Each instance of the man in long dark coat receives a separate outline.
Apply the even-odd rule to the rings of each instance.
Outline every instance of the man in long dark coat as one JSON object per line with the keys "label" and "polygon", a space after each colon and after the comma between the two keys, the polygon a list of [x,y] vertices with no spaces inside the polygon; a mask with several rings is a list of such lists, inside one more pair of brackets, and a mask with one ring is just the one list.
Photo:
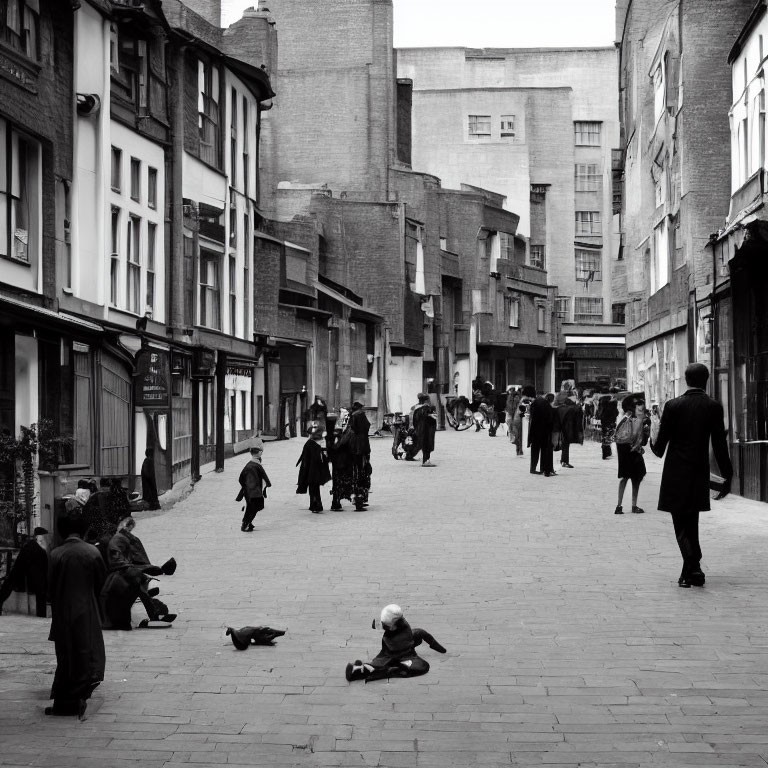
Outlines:
{"label": "man in long dark coat", "polygon": [[82,718],[92,692],[104,678],[105,664],[105,653],[99,609],[99,596],[107,573],[104,562],[96,547],[81,541],[87,525],[80,509],[69,511],[59,519],[59,530],[66,540],[51,552],[49,567],[49,594],[52,611],[52,620],[49,639],[55,643],[57,665],[50,696],[54,703],[45,709],[46,715],[76,715]]}
{"label": "man in long dark coat", "polygon": [[429,395],[421,392],[418,396],[419,403],[413,412],[413,425],[422,454],[422,466],[429,467],[435,466],[430,460],[431,455],[435,445],[435,436],[437,425],[434,415],[435,410],[430,401]]}
{"label": "man in long dark coat", "polygon": [[160,510],[160,506],[157,487],[154,459],[154,450],[150,448],[145,451],[146,458],[144,459],[141,470],[142,494],[143,500],[148,510]]}
{"label": "man in long dark coat", "polygon": [[[545,397],[540,395],[535,397],[529,408],[530,420],[528,438],[528,445],[531,454],[530,465],[530,473],[535,474],[542,474],[546,477],[554,476],[552,435],[555,416],[555,411]],[[524,395],[532,397],[536,394],[532,386],[523,389]],[[541,470],[537,470],[540,461]]]}
{"label": "man in long dark coat", "polygon": [[710,476],[709,453],[710,441],[721,474],[726,481],[717,498],[724,498],[730,491],[733,469],[728,452],[722,406],[704,392],[710,373],[704,364],[695,363],[686,367],[685,378],[689,389],[681,396],[666,403],[660,422],[653,425],[659,429],[656,437],[651,439],[651,449],[660,459],[667,450],[662,476],[658,509],[671,513],[676,537],[683,561],[683,568],[677,584],[682,587],[703,586],[706,578],[699,565],[702,555],[699,540],[699,511],[710,511]]}

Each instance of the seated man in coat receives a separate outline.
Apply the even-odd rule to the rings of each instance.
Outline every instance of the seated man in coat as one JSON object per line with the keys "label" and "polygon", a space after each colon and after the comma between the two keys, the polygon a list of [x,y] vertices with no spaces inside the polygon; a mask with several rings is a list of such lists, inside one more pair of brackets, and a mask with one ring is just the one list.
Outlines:
{"label": "seated man in coat", "polygon": [[[152,565],[140,539],[132,533],[135,526],[135,520],[129,516],[120,521],[117,532],[110,540],[108,550],[109,572],[101,594],[105,621],[105,629],[131,630],[131,607],[138,597],[147,611],[150,622],[160,622],[168,625],[175,620],[176,614],[167,613],[167,607],[159,601],[155,601],[148,593],[148,585],[151,577],[164,574],[171,575],[175,570],[176,564],[173,557],[162,566]],[[144,622],[139,626],[149,626]]]}
{"label": "seated man in coat", "polygon": [[402,609],[397,604],[390,604],[382,610],[381,621],[384,631],[381,652],[370,662],[363,663],[360,659],[346,665],[346,680],[364,679],[367,681],[395,676],[400,677],[411,677],[426,674],[429,670],[429,664],[417,655],[415,649],[423,641],[431,648],[440,653],[445,653],[446,649],[434,639],[435,638],[423,629],[412,629],[404,617]]}

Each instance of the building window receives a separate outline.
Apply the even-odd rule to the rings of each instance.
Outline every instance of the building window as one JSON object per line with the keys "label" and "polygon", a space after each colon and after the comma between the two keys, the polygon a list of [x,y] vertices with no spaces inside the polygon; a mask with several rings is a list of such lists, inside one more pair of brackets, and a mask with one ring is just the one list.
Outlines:
{"label": "building window", "polygon": [[219,70],[208,61],[198,60],[199,102],[199,123],[200,159],[215,167],[219,167],[220,163],[219,154]]}
{"label": "building window", "polygon": [[545,245],[530,245],[530,261],[529,265],[541,269],[545,269]]}
{"label": "building window", "polygon": [[194,271],[195,259],[195,254],[194,241],[191,235],[185,234],[183,238],[184,269],[184,321],[188,329],[194,324],[194,315],[195,305],[194,301],[195,283]]}
{"label": "building window", "polygon": [[575,192],[599,192],[601,178],[597,164],[584,164],[580,163],[575,165]]}
{"label": "building window", "polygon": [[40,145],[12,128],[6,121],[0,119],[0,255],[26,263],[30,263],[30,255],[37,252],[38,209],[37,200],[41,184],[39,176],[40,162]]}
{"label": "building window", "polygon": [[232,336],[236,335],[237,301],[237,270],[236,257],[233,255],[229,255],[229,295],[230,303],[229,310],[230,332]]}
{"label": "building window", "polygon": [[491,115],[469,115],[468,119],[469,137],[472,138],[481,138],[483,139],[491,137]]}
{"label": "building window", "polygon": [[514,236],[503,232],[499,232],[499,258],[507,260],[512,260],[514,256]]}
{"label": "building window", "polygon": [[574,123],[575,139],[575,144],[583,146],[601,146],[601,122],[589,121],[578,121]]}
{"label": "building window", "polygon": [[148,222],[147,227],[147,263],[146,286],[146,311],[150,313],[154,313],[155,305],[155,261],[156,245],[157,225],[152,222]]}
{"label": "building window", "polygon": [[136,314],[140,313],[141,252],[140,232],[141,228],[141,219],[130,215],[128,219],[126,255],[127,259],[126,307],[128,311]]}
{"label": "building window", "polygon": [[658,178],[655,182],[655,205],[658,207],[666,202],[667,180],[666,170],[660,170]]}
{"label": "building window", "polygon": [[603,316],[603,298],[581,297],[575,297],[574,314],[574,321],[578,323],[595,323],[602,322]]}
{"label": "building window", "polygon": [[562,297],[558,296],[556,299],[556,312],[557,316],[562,322],[570,322],[570,297]]}
{"label": "building window", "polygon": [[536,307],[537,315],[537,330],[540,332],[544,332],[546,329],[546,310],[545,305],[541,303],[537,303]]}
{"label": "building window", "polygon": [[139,201],[141,197],[141,161],[132,157],[130,161],[130,169],[131,173],[130,182],[130,195],[133,200]]}
{"label": "building window", "polygon": [[602,263],[602,252],[597,250],[576,249],[575,256],[575,275],[577,280],[587,282],[602,280],[601,261]]}
{"label": "building window", "polygon": [[243,218],[243,238],[244,242],[243,255],[244,259],[243,270],[243,288],[242,292],[243,300],[243,334],[246,339],[249,335],[250,321],[249,314],[250,308],[249,293],[250,277],[249,273],[250,253],[250,221],[247,212]]}
{"label": "building window", "polygon": [[234,187],[237,183],[237,173],[238,153],[237,149],[238,117],[238,107],[237,92],[235,88],[231,88],[231,113],[230,136],[230,186]]}
{"label": "building window", "polygon": [[117,306],[119,302],[120,244],[120,209],[114,206],[111,208],[111,249],[110,272],[110,306]]}
{"label": "building window", "polygon": [[601,216],[599,211],[576,211],[575,216],[576,220],[575,235],[602,235],[601,222]]}
{"label": "building window", "polygon": [[655,117],[657,121],[666,110],[666,99],[665,76],[663,62],[658,65],[653,76]]}
{"label": "building window", "polygon": [[4,42],[14,50],[34,60],[39,60],[38,36],[39,32],[39,0],[1,0],[0,5],[0,40]]}
{"label": "building window", "polygon": [[110,45],[109,49],[110,61],[110,74],[115,77],[119,72],[119,38],[117,25],[111,23],[110,28]]}
{"label": "building window", "polygon": [[501,117],[500,134],[501,138],[515,138],[515,115],[502,115]]}
{"label": "building window", "polygon": [[237,208],[232,200],[229,210],[229,241],[231,246],[236,246],[237,242]]}
{"label": "building window", "polygon": [[122,168],[122,151],[119,149],[113,146],[111,150],[111,189],[116,192],[121,192]]}
{"label": "building window", "polygon": [[157,209],[157,170],[149,166],[148,171],[147,202],[148,206],[154,209]]}
{"label": "building window", "polygon": [[505,301],[506,307],[505,307],[509,328],[519,328],[520,314],[520,301],[519,297],[513,296],[506,296]]}
{"label": "building window", "polygon": [[626,324],[625,323],[626,316],[625,312],[626,308],[626,303],[613,303],[612,306],[612,323],[622,325]]}
{"label": "building window", "polygon": [[243,175],[243,188],[246,198],[249,194],[249,138],[249,107],[247,99],[243,95],[242,102],[243,124],[242,151]]}
{"label": "building window", "polygon": [[221,326],[220,311],[220,269],[221,255],[201,248],[200,253],[200,292],[199,296],[200,314],[200,324],[213,329],[220,330]]}
{"label": "building window", "polygon": [[142,112],[146,112],[148,104],[148,67],[147,44],[145,40],[125,36],[119,38],[118,43],[119,60],[117,73],[113,74],[112,81],[115,86],[114,90],[116,94],[124,100],[130,102]]}

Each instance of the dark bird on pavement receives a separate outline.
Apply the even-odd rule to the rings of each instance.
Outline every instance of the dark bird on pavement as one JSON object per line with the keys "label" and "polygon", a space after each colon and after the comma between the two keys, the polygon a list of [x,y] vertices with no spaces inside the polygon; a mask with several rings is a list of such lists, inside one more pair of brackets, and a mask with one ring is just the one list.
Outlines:
{"label": "dark bird on pavement", "polygon": [[267,626],[261,626],[253,627],[248,626],[236,629],[227,626],[226,635],[231,636],[232,642],[236,649],[241,650],[245,650],[251,645],[274,645],[274,640],[279,637],[285,635],[285,631],[273,629]]}

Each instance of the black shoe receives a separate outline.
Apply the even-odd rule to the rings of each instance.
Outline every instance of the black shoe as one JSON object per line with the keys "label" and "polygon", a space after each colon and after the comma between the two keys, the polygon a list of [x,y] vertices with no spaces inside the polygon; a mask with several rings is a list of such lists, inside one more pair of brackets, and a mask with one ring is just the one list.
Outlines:
{"label": "black shoe", "polygon": [[159,594],[159,590],[160,591],[158,587],[154,587],[149,589],[148,589],[147,593],[149,597],[155,597]]}
{"label": "black shoe", "polygon": [[634,506],[632,508],[632,513],[638,514],[643,513],[646,511],[640,507]]}
{"label": "black shoe", "polygon": [[688,580],[681,577],[678,581],[678,586],[682,588],[690,588],[691,584]]}
{"label": "black shoe", "polygon": [[569,463],[565,462],[561,462],[561,466],[567,468],[575,468]]}
{"label": "black shoe", "polygon": [[705,583],[705,574],[701,570],[697,570],[690,573],[686,579],[691,586],[703,587]]}
{"label": "black shoe", "polygon": [[241,530],[242,532],[246,532],[247,530],[247,526],[246,524],[242,524],[241,526]]}
{"label": "black shoe", "polygon": [[333,504],[330,509],[332,510],[330,511],[342,511],[342,506],[340,505],[333,506]]}
{"label": "black shoe", "polygon": [[543,474],[542,473],[541,471],[534,470],[530,470],[530,474],[539,475]]}
{"label": "black shoe", "polygon": [[253,532],[255,529],[253,525],[251,524],[250,524],[245,528],[246,532]]}
{"label": "black shoe", "polygon": [[617,505],[615,509],[614,515],[615,514],[624,514],[623,512],[623,508],[621,505]]}

